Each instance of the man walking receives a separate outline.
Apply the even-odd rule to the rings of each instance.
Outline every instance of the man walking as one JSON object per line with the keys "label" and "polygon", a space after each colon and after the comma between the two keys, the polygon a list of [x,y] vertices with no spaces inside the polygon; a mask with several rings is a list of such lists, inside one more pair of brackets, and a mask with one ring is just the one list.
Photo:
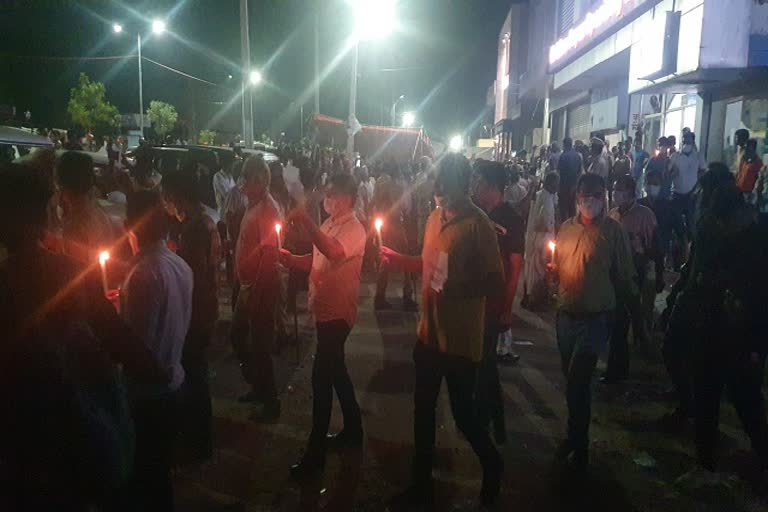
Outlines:
{"label": "man walking", "polygon": [[280,292],[279,275],[277,271],[278,258],[276,224],[280,222],[279,207],[269,192],[271,174],[268,166],[261,157],[251,157],[243,165],[243,190],[247,196],[249,205],[242,220],[235,255],[235,266],[240,288],[233,318],[232,341],[240,361],[244,378],[252,387],[251,391],[240,398],[240,402],[260,402],[263,406],[259,419],[276,420],[280,414],[280,404],[277,394],[271,350],[274,342],[276,313]]}
{"label": "man walking", "polygon": [[484,505],[492,505],[498,496],[503,468],[502,459],[474,413],[477,372],[482,360],[486,297],[501,295],[502,269],[496,234],[487,216],[470,201],[469,192],[471,170],[467,159],[461,155],[451,154],[441,159],[435,184],[435,199],[438,207],[428,218],[422,256],[406,256],[386,248],[381,249],[384,263],[412,272],[422,272],[423,314],[418,327],[418,341],[414,349],[415,379],[414,457],[412,467],[412,483],[408,490],[394,499],[392,505],[397,509],[432,505],[433,500],[432,471],[436,422],[435,409],[443,378],[447,383],[453,415],[459,429],[470,443],[483,468],[481,500]]}
{"label": "man walking", "polygon": [[[296,210],[291,219],[309,232],[314,247],[312,254],[301,256],[292,255],[284,250],[280,258],[287,267],[309,272],[309,308],[315,318],[318,342],[312,371],[313,415],[312,429],[306,451],[300,462],[291,467],[291,476],[297,480],[305,480],[316,475],[324,468],[327,437],[338,446],[361,447],[363,439],[361,414],[345,361],[345,342],[356,320],[359,284],[366,239],[365,230],[355,216],[354,206],[357,190],[353,177],[347,174],[337,174],[330,178],[323,205],[329,217],[319,228],[303,210]],[[334,389],[339,400],[344,418],[344,428],[339,434],[328,436]]]}
{"label": "man walking", "polygon": [[563,141],[563,152],[558,161],[559,185],[558,197],[559,215],[559,221],[562,222],[574,216],[575,214],[575,189],[576,183],[582,171],[583,167],[582,157],[573,147],[573,142],[571,138],[565,138]]}
{"label": "man walking", "polygon": [[559,303],[556,329],[563,371],[567,382],[566,395],[568,410],[568,435],[557,451],[558,459],[567,460],[574,469],[583,471],[588,464],[589,426],[591,415],[591,383],[599,353],[604,350],[609,334],[609,322],[619,296],[636,299],[638,293],[634,278],[634,269],[628,241],[620,225],[605,214],[605,181],[597,174],[588,173],[581,177],[577,185],[577,215],[563,223],[559,231],[552,270],[559,279]]}

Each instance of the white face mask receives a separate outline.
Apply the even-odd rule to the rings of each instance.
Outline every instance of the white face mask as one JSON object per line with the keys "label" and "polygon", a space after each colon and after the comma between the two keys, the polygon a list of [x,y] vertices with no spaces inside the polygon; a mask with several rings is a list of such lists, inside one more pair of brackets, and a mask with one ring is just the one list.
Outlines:
{"label": "white face mask", "polygon": [[327,214],[333,217],[338,213],[338,203],[336,199],[332,198],[326,197],[323,203],[323,207]]}
{"label": "white face mask", "polygon": [[581,216],[589,220],[594,219],[602,213],[604,206],[604,201],[600,199],[591,197],[587,197],[578,200],[577,203],[578,210]]}
{"label": "white face mask", "polygon": [[650,185],[646,187],[646,188],[648,195],[653,198],[657,197],[660,193],[660,189],[661,189],[660,185]]}

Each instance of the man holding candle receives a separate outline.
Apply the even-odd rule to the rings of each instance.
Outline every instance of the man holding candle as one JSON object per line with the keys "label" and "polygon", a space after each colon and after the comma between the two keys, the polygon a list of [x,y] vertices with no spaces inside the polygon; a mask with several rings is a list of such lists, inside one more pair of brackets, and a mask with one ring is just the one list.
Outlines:
{"label": "man holding candle", "polygon": [[486,214],[472,203],[470,196],[471,167],[463,155],[450,154],[440,160],[435,183],[435,200],[438,207],[429,217],[421,256],[409,256],[398,253],[386,247],[382,249],[383,264],[422,274],[423,313],[418,328],[418,340],[414,349],[415,383],[414,441],[415,447],[410,488],[394,499],[392,504],[395,509],[433,505],[432,469],[435,441],[436,418],[435,411],[442,381],[446,379],[454,420],[480,460],[483,470],[481,500],[484,506],[491,506],[498,497],[503,469],[502,459],[475,413],[477,374],[483,358],[484,317],[487,298],[502,295],[503,271],[496,233]]}
{"label": "man holding candle", "polygon": [[[281,259],[287,267],[309,272],[309,308],[315,318],[317,330],[317,351],[314,359],[312,375],[313,405],[313,424],[306,451],[300,462],[290,468],[293,479],[303,480],[315,475],[324,469],[327,437],[337,445],[360,447],[364,438],[360,410],[346,365],[344,345],[356,319],[360,277],[366,238],[365,230],[356,217],[353,208],[357,190],[352,175],[340,174],[331,177],[325,193],[324,208],[330,217],[319,227],[312,221],[304,210],[295,210],[291,220],[307,229],[314,246],[312,255],[296,256],[284,250]],[[344,428],[339,434],[328,436],[334,389],[338,397],[344,417]]]}
{"label": "man holding candle", "polygon": [[576,470],[583,471],[588,464],[589,426],[591,415],[591,384],[599,353],[605,349],[610,331],[610,321],[618,300],[628,303],[638,301],[638,292],[630,247],[627,237],[620,224],[605,214],[605,181],[599,174],[587,173],[579,178],[576,190],[577,215],[562,224],[557,239],[553,262],[549,267],[551,277],[559,279],[559,300],[556,329],[563,371],[567,383],[566,392],[568,411],[567,440],[558,448],[557,458],[566,461]]}
{"label": "man holding candle", "polygon": [[242,165],[243,190],[247,196],[249,205],[242,220],[235,255],[236,274],[241,286],[235,309],[231,334],[235,351],[240,359],[243,376],[252,387],[251,391],[240,398],[240,402],[260,402],[263,406],[259,419],[274,420],[280,416],[280,403],[277,392],[271,351],[275,341],[275,323],[280,293],[280,281],[277,267],[279,256],[275,225],[281,222],[279,206],[269,192],[271,171],[262,157],[251,157]]}

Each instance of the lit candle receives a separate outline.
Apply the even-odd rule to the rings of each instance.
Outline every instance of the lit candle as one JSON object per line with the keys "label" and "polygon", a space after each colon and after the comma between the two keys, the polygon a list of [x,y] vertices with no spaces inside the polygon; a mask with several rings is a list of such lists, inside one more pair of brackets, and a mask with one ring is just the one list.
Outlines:
{"label": "lit candle", "polygon": [[275,226],[276,235],[277,239],[277,246],[279,252],[282,248],[281,235],[281,224],[278,222]]}
{"label": "lit candle", "polygon": [[554,258],[556,245],[554,241],[550,241],[548,244],[548,247],[551,252],[550,262],[554,262]]}
{"label": "lit candle", "polygon": [[383,225],[383,221],[381,218],[377,218],[375,221],[374,225],[377,232],[377,236],[379,248],[383,247],[382,235],[381,230]]}
{"label": "lit candle", "polygon": [[101,272],[102,281],[103,289],[105,296],[107,295],[108,291],[108,284],[106,268],[106,264],[110,257],[109,252],[103,250],[99,255],[99,261]]}

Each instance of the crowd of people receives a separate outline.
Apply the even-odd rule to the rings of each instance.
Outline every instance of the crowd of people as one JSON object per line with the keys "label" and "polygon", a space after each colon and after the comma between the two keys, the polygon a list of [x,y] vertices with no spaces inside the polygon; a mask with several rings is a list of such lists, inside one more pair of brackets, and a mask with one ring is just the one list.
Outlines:
{"label": "crowd of people", "polygon": [[[505,465],[497,447],[508,439],[498,364],[518,361],[512,348],[513,304],[519,293],[524,308],[542,310],[557,302],[556,334],[566,386],[567,435],[555,456],[575,472],[584,472],[589,462],[592,381],[600,354],[607,348],[606,386],[626,380],[630,373],[630,330],[635,347],[646,346],[660,333],[665,363],[680,406],[662,421],[676,427],[693,421],[699,464],[710,471],[716,468],[720,394],[726,385],[763,468],[768,469],[768,431],[762,394],[768,314],[759,257],[764,254],[765,171],[748,134],[738,133],[737,167],[705,163],[692,132],[686,129],[679,152],[674,137],[661,137],[653,157],[643,150],[641,136],[612,147],[598,136],[585,143],[568,139],[501,163],[448,153],[435,162],[426,157],[400,165],[390,162],[357,163],[334,152],[286,153],[278,163],[234,150],[223,157],[212,151],[197,160],[181,161],[138,150],[130,171],[123,226],[116,226],[98,203],[92,162],[87,153],[38,151],[0,168],[0,242],[9,254],[0,265],[0,377],[4,420],[0,433],[0,479],[7,502],[26,509],[173,510],[172,466],[210,460],[214,447],[207,353],[218,318],[222,275],[233,285],[231,342],[249,389],[239,401],[253,407],[255,420],[276,421],[282,412],[272,355],[274,345],[288,340],[287,315],[304,287],[318,338],[312,371],[312,426],[302,458],[289,469],[294,480],[305,481],[322,473],[329,446],[362,447],[366,433],[345,357],[345,343],[357,319],[359,285],[364,272],[376,272],[375,309],[393,309],[386,292],[392,272],[403,273],[402,309],[421,312],[414,351],[414,451],[410,486],[391,502],[396,509],[431,505],[437,399],[445,379],[455,422],[482,464],[481,503],[492,506],[499,494]],[[334,391],[340,403],[345,425],[340,433],[328,434]],[[672,272],[682,269],[657,320],[653,306]],[[103,252],[112,251],[107,274]]]}

